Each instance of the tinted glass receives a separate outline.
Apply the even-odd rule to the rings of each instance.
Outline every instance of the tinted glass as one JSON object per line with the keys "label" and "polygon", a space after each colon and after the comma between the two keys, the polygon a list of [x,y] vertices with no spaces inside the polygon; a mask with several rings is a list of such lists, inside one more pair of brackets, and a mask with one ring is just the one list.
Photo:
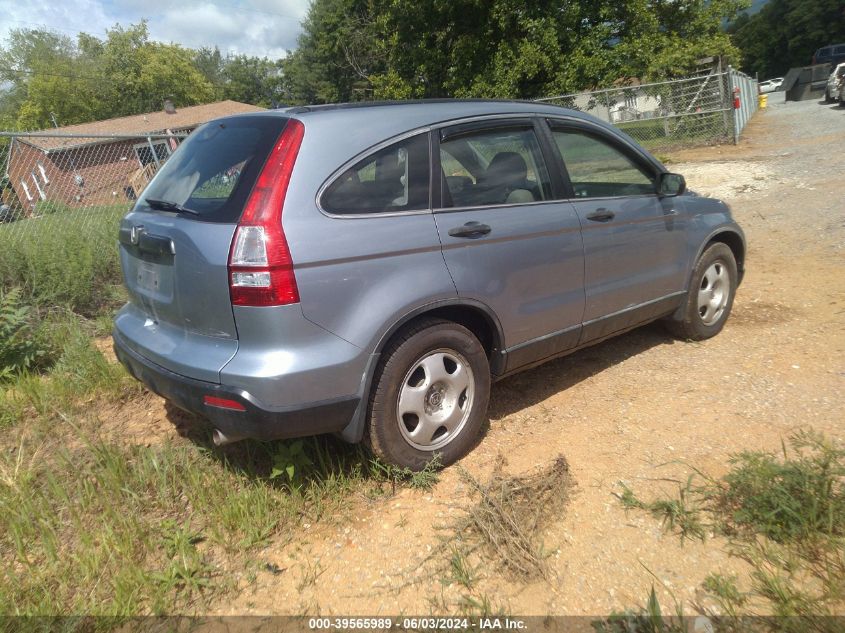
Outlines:
{"label": "tinted glass", "polygon": [[365,158],[341,174],[327,189],[322,198],[322,207],[328,212],[338,214],[356,214],[423,210],[429,208],[429,136],[425,133],[395,143]]}
{"label": "tinted glass", "polygon": [[440,147],[440,159],[444,182],[444,207],[477,206],[530,203],[550,198],[550,187],[548,175],[535,134],[533,129],[512,129],[502,128],[483,130],[443,141]]}
{"label": "tinted glass", "polygon": [[565,163],[576,197],[587,198],[655,194],[655,176],[641,167],[621,151],[598,137],[575,130],[553,130],[553,136]]}
{"label": "tinted glass", "polygon": [[[205,124],[189,135],[161,168],[156,177],[144,191],[138,204],[140,208],[150,208],[144,203],[146,199],[177,203],[194,211],[202,221],[235,222],[240,217],[244,204],[265,161],[288,120],[282,117],[248,116]],[[184,213],[185,218],[195,217]]]}

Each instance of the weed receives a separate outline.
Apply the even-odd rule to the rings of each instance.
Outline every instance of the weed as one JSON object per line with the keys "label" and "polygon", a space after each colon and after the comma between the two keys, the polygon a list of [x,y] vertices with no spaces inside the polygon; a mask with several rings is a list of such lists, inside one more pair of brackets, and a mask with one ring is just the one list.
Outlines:
{"label": "weed", "polygon": [[319,578],[327,570],[321,564],[319,560],[313,562],[308,558],[303,565],[303,574],[297,586],[297,590],[301,592],[306,588],[314,586]]}
{"label": "weed", "polygon": [[271,480],[285,475],[287,483],[296,489],[300,487],[305,472],[309,471],[313,466],[313,462],[304,450],[304,440],[296,440],[288,443],[278,443],[273,458],[273,469],[270,475]]}
{"label": "weed", "polygon": [[370,472],[375,480],[389,483],[392,487],[392,494],[395,494],[398,485],[404,484],[413,489],[430,490],[438,483],[442,466],[439,455],[435,455],[421,471],[414,471],[406,467],[401,468],[383,462],[376,458],[372,459],[370,463]]}
{"label": "weed", "polygon": [[708,575],[702,583],[703,588],[716,600],[720,607],[721,612],[730,617],[735,617],[739,614],[739,610],[747,604],[747,598],[745,594],[741,593],[737,586],[737,580],[736,576],[726,576],[716,573]]}
{"label": "weed", "polygon": [[593,622],[593,628],[599,633],[688,633],[683,618],[683,612],[680,604],[676,602],[676,616],[667,618],[663,613],[653,585],[645,605],[637,609],[629,610],[619,614],[614,614],[604,620]]}
{"label": "weed", "polygon": [[743,531],[760,534],[780,543],[811,540],[820,536],[835,537],[845,536],[845,450],[835,448],[825,438],[814,432],[802,431],[792,436],[790,444],[795,454],[791,459],[784,445],[782,459],[771,453],[757,452],[744,452],[730,459],[732,468],[718,488],[709,493],[716,510],[723,518],[725,529],[732,533]]}
{"label": "weed", "polygon": [[32,311],[30,307],[23,304],[21,300],[21,290],[17,287],[5,292],[0,288],[0,381],[8,380],[21,371],[33,369],[44,360],[46,353],[34,333]]}
{"label": "weed", "polygon": [[660,520],[665,528],[679,531],[681,538],[694,538],[703,539],[706,532],[706,527],[701,518],[701,510],[696,497],[697,491],[693,486],[693,478],[691,475],[684,485],[679,484],[677,497],[660,499],[646,503],[638,499],[631,489],[622,483],[622,494],[618,496],[623,506],[627,509],[639,509],[647,511]]}
{"label": "weed", "polygon": [[461,585],[470,590],[472,589],[477,579],[477,569],[471,564],[465,551],[458,547],[453,546],[450,562],[451,574],[451,579]]}

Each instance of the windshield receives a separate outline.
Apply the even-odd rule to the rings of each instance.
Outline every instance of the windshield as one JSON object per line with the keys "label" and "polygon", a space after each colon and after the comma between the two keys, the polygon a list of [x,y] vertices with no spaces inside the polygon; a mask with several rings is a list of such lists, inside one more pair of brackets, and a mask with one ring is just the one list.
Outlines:
{"label": "windshield", "polygon": [[168,212],[186,213],[186,217],[197,217],[205,221],[232,223],[238,220],[248,195],[267,157],[288,119],[283,117],[263,116],[244,116],[208,123],[198,128],[182,143],[172,157],[167,161],[139,199],[138,208]]}

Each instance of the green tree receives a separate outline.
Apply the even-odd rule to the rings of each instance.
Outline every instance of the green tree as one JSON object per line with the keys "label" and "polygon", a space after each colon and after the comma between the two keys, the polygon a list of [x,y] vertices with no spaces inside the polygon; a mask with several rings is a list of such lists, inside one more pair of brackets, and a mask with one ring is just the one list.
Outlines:
{"label": "green tree", "polygon": [[282,64],[284,74],[283,87],[283,98],[292,103],[312,103],[349,101],[372,97],[371,77],[385,71],[383,49],[376,41],[383,35],[375,17],[383,0],[314,0],[303,23],[297,50],[289,54]]}
{"label": "green tree", "polygon": [[738,54],[721,27],[725,19],[733,19],[748,0],[592,0],[547,2],[514,0],[314,0],[304,25],[298,48],[285,63],[285,86],[294,101],[315,102],[355,99],[356,91],[378,98],[482,97],[527,98],[569,92],[632,78],[653,79],[687,74],[701,57]]}
{"label": "green tree", "polygon": [[106,81],[104,85],[104,108],[110,117],[135,114],[160,109],[165,99],[171,99],[178,107],[210,102],[214,97],[213,86],[194,65],[194,52],[175,44],[163,44],[149,41],[146,22],[124,28],[118,25],[107,31],[99,61],[100,69]]}
{"label": "green tree", "polygon": [[60,121],[76,122],[90,119],[98,109],[98,99],[96,95],[98,78],[94,75],[90,64],[79,56],[75,43],[70,38],[43,30],[14,29],[10,33],[8,45],[0,51],[0,80],[10,85],[3,98],[4,118],[14,127],[25,129],[35,129],[51,126],[51,113]]}
{"label": "green tree", "polygon": [[81,33],[76,40],[41,29],[13,29],[6,47],[0,49],[0,80],[8,84],[0,111],[4,119],[20,129],[52,128],[54,116],[60,126],[160,109],[165,98],[171,98],[177,105],[191,105],[211,101],[214,97],[213,86],[194,65],[194,52],[174,44],[163,44],[149,41],[146,23],[124,27],[117,26],[107,31],[105,40]]}
{"label": "green tree", "polygon": [[252,57],[244,55],[234,55],[226,58],[223,64],[220,77],[223,98],[268,107],[278,102],[282,95],[282,75],[280,63],[264,58]]}
{"label": "green tree", "polygon": [[743,15],[733,23],[729,30],[742,54],[742,69],[750,73],[757,73],[762,77],[783,75],[792,67],[811,65],[814,52],[819,48],[828,44],[845,42],[845,0],[770,0],[759,13],[752,16]]}

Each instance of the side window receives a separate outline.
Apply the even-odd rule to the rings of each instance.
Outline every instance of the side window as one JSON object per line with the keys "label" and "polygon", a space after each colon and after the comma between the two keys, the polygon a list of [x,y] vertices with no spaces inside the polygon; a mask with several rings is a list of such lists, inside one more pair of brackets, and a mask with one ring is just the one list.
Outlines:
{"label": "side window", "polygon": [[338,214],[356,214],[423,210],[429,208],[429,148],[428,133],[423,133],[393,144],[363,159],[345,171],[331,183],[322,196],[321,205],[327,212]]}
{"label": "side window", "polygon": [[553,137],[565,163],[576,197],[583,198],[608,197],[656,194],[654,175],[646,171],[623,153],[607,142],[595,136],[576,130],[553,130]]}
{"label": "side window", "polygon": [[550,182],[534,130],[530,128],[515,129],[499,128],[473,132],[443,141],[440,146],[440,160],[444,185],[443,207],[479,206],[528,203],[545,200],[550,197]]}

